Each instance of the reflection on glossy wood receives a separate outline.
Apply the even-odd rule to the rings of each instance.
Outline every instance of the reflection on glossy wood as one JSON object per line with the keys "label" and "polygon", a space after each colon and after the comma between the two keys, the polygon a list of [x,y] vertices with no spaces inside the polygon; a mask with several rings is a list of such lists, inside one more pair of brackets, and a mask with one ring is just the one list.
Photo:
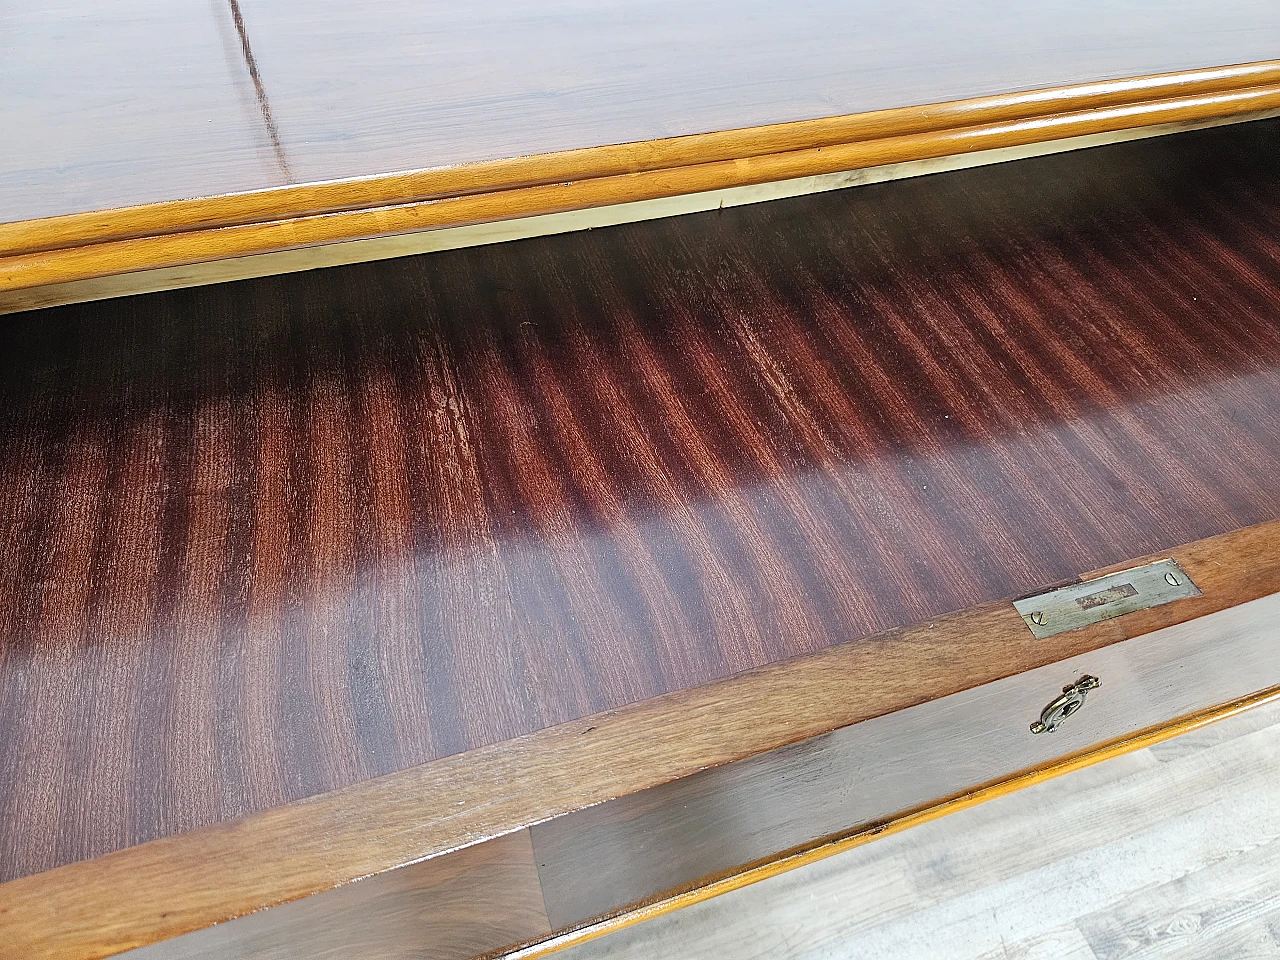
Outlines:
{"label": "reflection on glossy wood", "polygon": [[545,937],[549,932],[528,833],[521,831],[437,860],[411,866],[347,885],[321,898],[307,898],[227,924],[221,924],[175,942],[159,944],[128,953],[129,960],[186,960],[233,957],[256,960],[287,960],[358,956],[372,960],[466,960],[491,951],[496,947]]}
{"label": "reflection on glossy wood", "polygon": [[15,317],[0,328],[0,532],[14,550],[0,577],[0,867],[8,878],[221,820],[980,602],[1033,589],[1093,567],[1274,517],[1280,504],[1276,229],[1280,206],[1269,151],[1276,129],[1264,126],[1132,145],[689,218]]}

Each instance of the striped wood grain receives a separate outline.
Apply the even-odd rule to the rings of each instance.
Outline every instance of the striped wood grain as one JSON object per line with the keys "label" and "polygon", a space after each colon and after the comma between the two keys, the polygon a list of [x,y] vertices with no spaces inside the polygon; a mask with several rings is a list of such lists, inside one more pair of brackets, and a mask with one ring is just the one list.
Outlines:
{"label": "striped wood grain", "polygon": [[688,218],[409,260],[25,315],[0,327],[0,532],[14,548],[0,578],[0,866],[7,879],[219,822],[1063,579],[1092,568],[1274,518],[1280,506],[1277,243],[1280,203],[1270,159],[1276,128],[1266,125],[1135,144]]}

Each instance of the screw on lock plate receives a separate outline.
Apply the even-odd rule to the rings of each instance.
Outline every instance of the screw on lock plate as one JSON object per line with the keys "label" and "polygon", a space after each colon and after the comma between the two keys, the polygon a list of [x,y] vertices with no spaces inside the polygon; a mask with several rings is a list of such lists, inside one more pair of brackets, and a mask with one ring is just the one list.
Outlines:
{"label": "screw on lock plate", "polygon": [[1075,683],[1064,687],[1061,695],[1044,708],[1038,721],[1031,724],[1030,730],[1033,734],[1052,733],[1068,718],[1077,712],[1084,704],[1088,693],[1100,687],[1101,681],[1096,677],[1086,674]]}

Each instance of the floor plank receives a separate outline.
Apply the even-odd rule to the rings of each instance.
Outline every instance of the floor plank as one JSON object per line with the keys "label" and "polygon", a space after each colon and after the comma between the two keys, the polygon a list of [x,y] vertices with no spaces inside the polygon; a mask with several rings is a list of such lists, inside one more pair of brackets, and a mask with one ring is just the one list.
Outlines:
{"label": "floor plank", "polygon": [[1138,753],[1124,756],[565,951],[561,960],[693,960],[721,957],[799,959],[949,957],[977,960],[1190,960],[1203,957],[1280,957],[1280,706],[1272,704]]}

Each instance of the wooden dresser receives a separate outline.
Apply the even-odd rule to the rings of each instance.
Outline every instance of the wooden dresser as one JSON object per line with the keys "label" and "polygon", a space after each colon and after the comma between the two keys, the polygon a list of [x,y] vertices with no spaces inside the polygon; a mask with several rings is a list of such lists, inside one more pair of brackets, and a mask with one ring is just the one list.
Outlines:
{"label": "wooden dresser", "polygon": [[1280,7],[1271,2],[1053,5],[615,2],[302,4],[293,0],[65,3],[0,12],[0,783],[0,959],[531,958],[1280,697],[1280,60]]}

